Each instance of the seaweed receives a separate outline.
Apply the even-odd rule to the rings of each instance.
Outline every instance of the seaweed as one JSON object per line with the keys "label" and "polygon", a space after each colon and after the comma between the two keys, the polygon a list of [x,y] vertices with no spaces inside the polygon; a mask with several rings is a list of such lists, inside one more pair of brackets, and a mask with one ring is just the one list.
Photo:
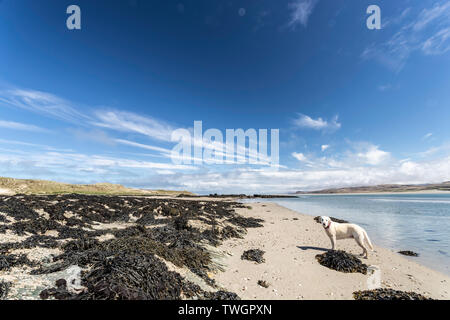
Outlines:
{"label": "seaweed", "polygon": [[251,250],[244,251],[241,257],[242,260],[246,260],[253,261],[259,264],[260,263],[264,263],[265,261],[264,257],[263,259],[263,253],[264,255],[265,251],[258,249],[249,249]]}
{"label": "seaweed", "polygon": [[0,281],[0,300],[3,300],[7,298],[11,285],[11,283],[10,282]]}
{"label": "seaweed", "polygon": [[[89,271],[82,272],[81,281],[86,290],[80,293],[68,292],[66,283],[61,279],[54,288],[48,288],[41,292],[41,298],[70,299],[177,299],[187,297],[195,297],[201,299],[239,299],[234,293],[223,291],[205,292],[176,273],[164,268],[166,260],[178,267],[186,268],[198,275],[213,288],[217,288],[215,281],[208,276],[208,272],[215,268],[211,261],[210,252],[203,247],[204,242],[216,246],[225,239],[242,237],[248,227],[260,227],[263,220],[259,219],[239,217],[233,209],[244,206],[237,202],[219,201],[193,201],[178,199],[159,199],[144,197],[97,196],[73,194],[40,196],[32,195],[0,196],[0,217],[14,218],[14,222],[2,225],[0,232],[10,231],[18,235],[28,235],[24,241],[0,244],[0,269],[7,270],[13,266],[26,265],[34,268],[27,273],[35,275],[52,273],[65,270],[74,264]],[[41,248],[59,248],[62,253],[38,263],[31,262],[25,255],[16,255],[6,254],[11,250]],[[190,220],[195,220],[212,227],[201,230],[191,226]],[[115,228],[114,223],[129,223],[127,228]],[[98,236],[113,235],[99,240]],[[149,273],[155,271],[155,277]]]}
{"label": "seaweed", "polygon": [[320,264],[331,269],[342,272],[347,273],[352,273],[359,272],[367,275],[367,265],[362,263],[361,260],[353,255],[341,250],[336,251],[332,250],[325,253],[316,255],[316,258]]}
{"label": "seaweed", "polygon": [[410,292],[400,291],[391,289],[381,288],[377,288],[379,289],[352,292],[354,299],[359,300],[433,300],[422,295],[414,292]]}
{"label": "seaweed", "polygon": [[220,290],[216,292],[208,292],[204,294],[205,298],[211,300],[240,300],[240,297],[236,294],[231,292]]}
{"label": "seaweed", "polygon": [[410,256],[418,257],[420,255],[417,253],[412,251],[406,250],[405,251],[401,251],[397,252],[403,255]]}
{"label": "seaweed", "polygon": [[36,265],[36,264],[29,260],[25,254],[15,255],[17,254],[8,254],[0,253],[0,271],[5,270],[9,270],[14,267],[26,265],[31,267]]}
{"label": "seaweed", "polygon": [[268,288],[269,287],[269,283],[265,282],[267,281],[262,280],[258,280],[257,284],[262,287],[264,288]]}
{"label": "seaweed", "polygon": [[251,228],[264,227],[261,223],[265,220],[251,217],[245,218],[247,217],[238,216],[228,219],[229,220],[227,221],[237,226],[247,228]]}

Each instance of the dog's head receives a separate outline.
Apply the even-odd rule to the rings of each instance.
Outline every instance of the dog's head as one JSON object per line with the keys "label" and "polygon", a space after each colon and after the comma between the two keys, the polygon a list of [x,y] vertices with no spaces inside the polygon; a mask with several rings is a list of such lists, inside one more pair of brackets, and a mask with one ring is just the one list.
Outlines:
{"label": "dog's head", "polygon": [[326,228],[328,227],[331,221],[330,217],[326,216],[321,216],[319,220],[323,227]]}

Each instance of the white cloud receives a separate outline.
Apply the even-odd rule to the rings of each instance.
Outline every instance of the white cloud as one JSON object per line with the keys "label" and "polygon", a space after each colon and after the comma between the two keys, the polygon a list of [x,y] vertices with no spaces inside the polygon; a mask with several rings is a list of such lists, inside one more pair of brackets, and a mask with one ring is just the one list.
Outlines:
{"label": "white cloud", "polygon": [[8,121],[0,120],[0,127],[9,129],[26,131],[41,132],[45,132],[49,130],[34,125],[21,123],[10,121]]}
{"label": "white cloud", "polygon": [[308,162],[308,160],[306,156],[302,153],[298,153],[294,152],[293,151],[292,156],[295,158],[299,161],[302,162]]}
{"label": "white cloud", "polygon": [[[334,168],[330,169],[314,168],[306,170],[282,170],[276,171],[268,170],[253,170],[249,168],[224,172],[218,172],[204,171],[191,174],[185,173],[163,177],[159,180],[163,187],[188,190],[207,193],[213,192],[232,193],[277,193],[292,192],[300,190],[313,190],[337,187],[344,187],[362,185],[424,183],[440,182],[450,180],[450,156],[437,161],[419,162],[396,162],[386,166],[377,166],[373,167],[357,166],[346,168]],[[140,181],[141,185],[145,185],[145,181]]]}
{"label": "white cloud", "polygon": [[291,11],[290,19],[287,26],[294,29],[298,24],[300,24],[305,27],[307,26],[309,18],[313,11],[318,1],[319,0],[298,0],[291,3],[290,2],[288,6]]}
{"label": "white cloud", "polygon": [[367,150],[368,151],[362,152],[357,154],[358,157],[364,160],[364,162],[370,165],[377,165],[382,163],[390,158],[390,153],[382,150],[380,150],[378,146],[369,146]]}
{"label": "white cloud", "polygon": [[321,148],[322,153],[323,152],[327,150],[330,146],[328,145],[322,145]]}
{"label": "white cloud", "polygon": [[320,117],[316,119],[314,119],[307,115],[301,114],[300,113],[298,118],[294,120],[294,124],[298,127],[300,128],[304,128],[316,130],[333,131],[337,130],[341,127],[341,123],[338,122],[338,116],[336,116],[330,121],[325,120]]}

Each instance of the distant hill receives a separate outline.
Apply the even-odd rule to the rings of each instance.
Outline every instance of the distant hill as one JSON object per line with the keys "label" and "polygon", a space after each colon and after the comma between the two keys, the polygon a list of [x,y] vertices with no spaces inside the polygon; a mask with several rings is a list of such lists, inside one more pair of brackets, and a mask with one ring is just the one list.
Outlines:
{"label": "distant hill", "polygon": [[392,192],[392,193],[399,192],[406,192],[429,191],[450,191],[450,181],[437,184],[406,185],[388,184],[384,185],[368,186],[352,187],[338,188],[326,189],[314,191],[297,191],[296,194],[330,194],[353,193],[369,193]]}
{"label": "distant hill", "polygon": [[188,194],[192,195],[192,193],[185,191],[151,190],[127,188],[118,184],[105,183],[87,184],[70,184],[43,180],[23,179],[19,179],[0,177],[0,195],[27,194],[66,194],[68,193],[106,195],[171,195]]}

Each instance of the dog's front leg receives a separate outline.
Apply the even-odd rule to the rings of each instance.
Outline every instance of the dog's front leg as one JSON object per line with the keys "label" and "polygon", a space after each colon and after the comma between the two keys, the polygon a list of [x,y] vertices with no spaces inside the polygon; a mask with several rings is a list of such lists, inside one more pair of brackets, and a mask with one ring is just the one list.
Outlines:
{"label": "dog's front leg", "polygon": [[330,249],[334,251],[336,246],[336,236],[334,235],[330,237],[331,243],[332,245],[332,249]]}

